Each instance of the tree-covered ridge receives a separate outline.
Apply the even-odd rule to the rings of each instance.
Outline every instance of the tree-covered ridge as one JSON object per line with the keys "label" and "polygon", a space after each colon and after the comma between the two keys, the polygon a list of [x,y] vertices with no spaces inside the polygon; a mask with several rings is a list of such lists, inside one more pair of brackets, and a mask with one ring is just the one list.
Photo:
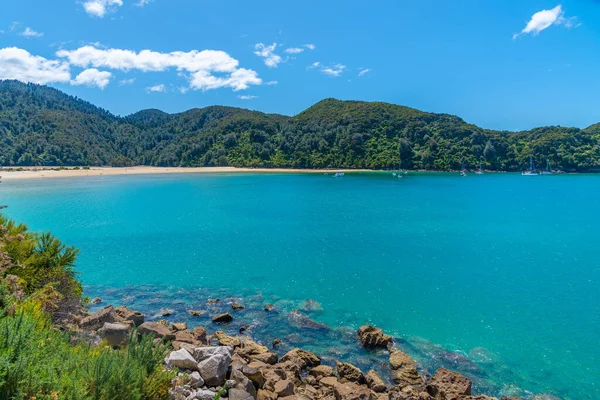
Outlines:
{"label": "tree-covered ridge", "polygon": [[327,98],[294,117],[269,114],[230,107],[215,106],[191,110],[178,114],[168,114],[158,110],[144,110],[124,118],[117,117],[84,101],[47,87],[10,81],[0,81],[0,164],[7,166],[52,165],[89,165],[218,166],[320,168],[364,168],[381,169],[398,168],[439,170],[460,169],[463,162],[467,168],[483,167],[494,170],[517,171],[528,167],[530,155],[542,166],[548,158],[554,168],[584,171],[600,169],[600,123],[585,129],[558,127],[544,127],[522,132],[503,132],[484,129],[468,123],[456,116],[423,112],[415,109],[379,102],[341,101]]}

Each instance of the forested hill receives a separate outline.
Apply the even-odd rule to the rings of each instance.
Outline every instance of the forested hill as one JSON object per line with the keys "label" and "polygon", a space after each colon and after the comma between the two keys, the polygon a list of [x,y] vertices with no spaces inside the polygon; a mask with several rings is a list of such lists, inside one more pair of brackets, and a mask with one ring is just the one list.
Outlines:
{"label": "forested hill", "polygon": [[554,168],[583,171],[600,169],[600,123],[585,129],[557,127],[544,127],[522,132],[500,132],[480,128],[452,115],[428,113],[406,107],[376,102],[342,101],[327,98],[294,117],[263,113],[230,107],[215,106],[191,110],[178,114],[168,114],[158,110],[146,110],[121,118],[82,100],[48,87],[11,81],[0,81],[0,166],[144,165],[165,166],[226,166],[320,168],[356,168],[389,169],[401,163],[402,169],[429,169],[436,170],[459,169],[463,160],[467,168],[477,168],[481,162],[484,168],[497,170],[518,171],[528,166],[530,155],[541,165],[548,158]]}

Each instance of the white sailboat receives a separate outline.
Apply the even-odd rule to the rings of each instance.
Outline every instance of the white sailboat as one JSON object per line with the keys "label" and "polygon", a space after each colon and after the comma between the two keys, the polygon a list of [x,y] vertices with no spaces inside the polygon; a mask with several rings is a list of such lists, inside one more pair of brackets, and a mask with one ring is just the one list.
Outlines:
{"label": "white sailboat", "polygon": [[533,157],[531,156],[530,156],[530,168],[527,170],[522,172],[522,175],[525,176],[535,176],[539,175],[537,171],[535,170],[535,166],[533,161]]}
{"label": "white sailboat", "polygon": [[462,177],[466,177],[467,175],[464,162],[463,160],[461,167],[461,175]]}
{"label": "white sailboat", "polygon": [[478,175],[483,175],[484,173],[482,168],[482,164],[480,161],[479,169],[474,173]]}
{"label": "white sailboat", "polygon": [[543,176],[544,175],[549,175],[553,174],[553,172],[550,165],[549,159],[547,159],[547,164],[546,169],[541,172]]}

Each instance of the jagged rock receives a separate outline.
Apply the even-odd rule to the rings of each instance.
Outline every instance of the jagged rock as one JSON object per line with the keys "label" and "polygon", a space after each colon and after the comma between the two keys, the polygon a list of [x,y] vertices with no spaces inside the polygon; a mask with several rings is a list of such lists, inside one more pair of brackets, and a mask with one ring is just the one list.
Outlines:
{"label": "jagged rock", "polygon": [[204,381],[201,376],[199,372],[195,371],[194,371],[190,374],[189,375],[190,379],[189,383],[191,387],[196,388],[196,389],[201,387],[204,386]]}
{"label": "jagged rock", "polygon": [[323,308],[321,304],[317,301],[313,299],[307,299],[301,304],[300,308],[304,311],[323,311]]}
{"label": "jagged rock", "polygon": [[245,308],[243,305],[237,302],[233,302],[231,305],[231,308],[234,310],[241,310]]}
{"label": "jagged rock", "polygon": [[333,376],[329,376],[331,377],[325,377],[321,378],[319,382],[322,386],[329,387],[334,387],[338,382],[337,378]]}
{"label": "jagged rock", "polygon": [[440,393],[447,400],[457,400],[463,396],[470,396],[472,384],[471,380],[456,372],[448,370],[444,368],[439,368],[432,378],[429,385],[427,387],[427,391],[434,397]]}
{"label": "jagged rock", "polygon": [[275,308],[276,307],[272,304],[267,304],[264,309],[267,312],[273,311]]}
{"label": "jagged rock", "polygon": [[274,392],[280,397],[290,396],[294,394],[294,383],[287,379],[285,379],[278,381],[274,386]]}
{"label": "jagged rock", "polygon": [[401,388],[396,386],[391,388],[388,393],[388,400],[444,400],[441,396],[434,398],[429,395],[421,386],[421,388],[410,386],[406,386]]}
{"label": "jagged rock", "polygon": [[265,379],[261,371],[258,369],[249,365],[243,365],[239,370],[253,383],[255,387],[259,389],[263,387],[265,383]]}
{"label": "jagged rock", "polygon": [[305,314],[298,310],[294,310],[287,314],[288,320],[291,325],[299,328],[319,330],[327,330],[331,329],[326,325],[313,320]]}
{"label": "jagged rock", "polygon": [[103,327],[98,330],[98,334],[111,346],[120,346],[126,344],[128,339],[129,332],[130,326],[128,325],[116,323],[111,323],[105,322]]}
{"label": "jagged rock", "polygon": [[385,392],[387,388],[384,382],[378,374],[374,370],[370,370],[364,377],[367,384],[369,388],[375,392],[382,393],[380,392]]}
{"label": "jagged rock", "polygon": [[176,351],[172,351],[167,357],[165,361],[166,361],[167,365],[173,366],[181,369],[185,369],[198,370],[198,364],[194,357],[186,350],[186,349],[182,348]]}
{"label": "jagged rock", "polygon": [[252,326],[249,325],[244,325],[240,327],[238,331],[241,333],[245,332],[247,330]]}
{"label": "jagged rock", "polygon": [[112,305],[110,305],[82,319],[79,325],[82,329],[97,330],[103,327],[104,323],[112,323],[116,322],[117,317],[114,309]]}
{"label": "jagged rock", "polygon": [[204,344],[208,343],[206,330],[205,328],[200,326],[196,326],[195,328],[194,326],[193,332],[194,338]]}
{"label": "jagged rock", "polygon": [[221,313],[223,314],[218,314],[212,317],[212,321],[216,323],[227,323],[232,321],[233,319],[232,315],[228,313]]}
{"label": "jagged rock", "polygon": [[275,353],[269,352],[265,352],[267,353],[263,353],[250,356],[249,359],[252,361],[258,361],[262,362],[266,364],[273,365],[277,363],[278,359],[278,355]]}
{"label": "jagged rock", "polygon": [[221,346],[226,346],[237,347],[241,345],[241,342],[239,338],[233,337],[227,335],[222,331],[217,331],[211,336],[215,338],[216,338]]}
{"label": "jagged rock", "polygon": [[369,388],[365,386],[359,385],[353,382],[347,382],[345,383],[338,383],[333,386],[334,393],[336,400],[374,400],[375,398]]}
{"label": "jagged rock", "polygon": [[173,323],[170,328],[171,328],[171,330],[176,332],[181,331],[187,330],[187,324],[184,322],[180,322],[182,323]]}
{"label": "jagged rock", "polygon": [[253,382],[249,378],[244,375],[242,371],[238,369],[231,372],[231,377],[235,382],[235,389],[241,390],[249,394],[253,398],[255,398],[257,393]]}
{"label": "jagged rock", "polygon": [[219,347],[200,347],[195,350],[193,356],[196,361],[198,361],[198,369],[207,386],[218,386],[224,383],[229,365],[231,361],[231,354],[232,348],[221,346]]}
{"label": "jagged rock", "polygon": [[166,317],[174,314],[176,312],[172,309],[166,308],[161,308],[157,314],[155,314],[155,317]]}
{"label": "jagged rock", "polygon": [[146,322],[138,327],[138,333],[145,335],[154,335],[155,338],[159,339],[163,339],[169,341],[175,340],[175,335],[169,330],[167,326],[165,326],[159,322]]}
{"label": "jagged rock", "polygon": [[392,345],[393,341],[392,337],[383,333],[381,329],[374,327],[370,325],[366,325],[359,328],[358,333],[362,346],[366,348],[382,348],[386,349]]}
{"label": "jagged rock", "polygon": [[202,400],[214,400],[215,397],[217,393],[210,390],[201,389],[196,392],[196,394],[195,399]]}
{"label": "jagged rock", "polygon": [[259,389],[257,393],[257,400],[275,400],[277,399],[277,395],[271,391],[267,390]]}
{"label": "jagged rock", "polygon": [[197,317],[205,315],[208,312],[204,310],[188,310],[188,315],[192,317]]}
{"label": "jagged rock", "polygon": [[218,299],[208,299],[206,302],[206,304],[212,304],[212,305],[216,304],[220,302],[220,299],[216,298]]}
{"label": "jagged rock", "polygon": [[296,364],[302,369],[310,368],[315,367],[321,364],[321,359],[314,354],[310,352],[296,348],[287,353],[281,358],[280,362],[290,361],[295,364]]}
{"label": "jagged rock", "polygon": [[406,385],[413,386],[423,386],[424,382],[422,378],[419,374],[417,368],[414,366],[405,366],[405,367],[392,371],[392,379],[395,384],[401,387]]}
{"label": "jagged rock", "polygon": [[318,379],[322,379],[321,378],[333,376],[333,368],[329,366],[325,365],[320,365],[313,368],[309,370],[309,375],[313,376]]}
{"label": "jagged rock", "polygon": [[405,353],[399,350],[391,350],[389,358],[390,364],[392,369],[398,369],[407,366],[416,366],[417,364],[415,360]]}
{"label": "jagged rock", "polygon": [[102,302],[102,299],[98,297],[94,298],[92,301],[91,299],[91,304],[98,304]]}
{"label": "jagged rock", "polygon": [[157,323],[166,327],[169,328],[169,323],[168,321],[163,319],[164,320],[160,320],[156,321]]}
{"label": "jagged rock", "polygon": [[137,327],[144,323],[146,317],[142,313],[137,311],[131,310],[124,306],[120,306],[115,309],[115,312],[119,321],[128,321],[132,323]]}
{"label": "jagged rock", "polygon": [[338,374],[339,378],[345,378],[346,380],[362,384],[365,380],[361,370],[355,366],[349,363],[344,363],[336,361],[336,367]]}
{"label": "jagged rock", "polygon": [[280,339],[277,338],[273,340],[272,345],[273,348],[283,343],[282,342]]}
{"label": "jagged rock", "polygon": [[237,351],[237,353],[246,358],[247,357],[254,355],[262,354],[268,352],[268,347],[260,345],[250,339],[246,339],[241,343],[241,347]]}
{"label": "jagged rock", "polygon": [[249,393],[243,390],[235,388],[233,388],[228,391],[228,399],[231,400],[253,400],[256,398],[253,396]]}
{"label": "jagged rock", "polygon": [[200,345],[201,344],[190,331],[186,329],[187,330],[183,330],[175,332],[175,341],[180,342],[196,345]]}

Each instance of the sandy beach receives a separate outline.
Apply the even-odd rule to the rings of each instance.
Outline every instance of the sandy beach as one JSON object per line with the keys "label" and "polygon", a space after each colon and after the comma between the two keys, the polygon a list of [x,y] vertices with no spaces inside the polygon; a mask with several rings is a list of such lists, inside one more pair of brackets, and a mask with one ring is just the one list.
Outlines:
{"label": "sandy beach", "polygon": [[[334,173],[339,170],[290,169],[278,168],[247,168],[225,167],[209,167],[187,168],[165,167],[137,166],[133,167],[91,167],[88,169],[74,169],[54,170],[49,168],[37,167],[24,167],[20,172],[15,169],[9,170],[0,170],[0,180],[18,180],[29,179],[52,178],[84,177],[91,176],[163,174],[175,174],[179,173],[184,174],[219,173],[316,173],[320,174],[327,173]],[[359,172],[359,170],[340,170],[343,172]]]}

